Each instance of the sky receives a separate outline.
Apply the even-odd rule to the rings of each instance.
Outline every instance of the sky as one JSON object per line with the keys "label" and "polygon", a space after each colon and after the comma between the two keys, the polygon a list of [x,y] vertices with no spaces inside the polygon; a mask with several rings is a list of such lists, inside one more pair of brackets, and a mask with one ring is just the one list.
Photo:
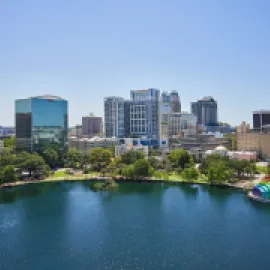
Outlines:
{"label": "sky", "polygon": [[252,110],[270,109],[270,1],[266,0],[51,0],[0,0],[0,125],[14,125],[14,99],[46,94],[61,96],[69,101],[69,112],[70,126],[81,123],[81,117],[92,112],[99,116],[103,116],[103,98],[111,95],[129,98],[129,90],[134,89],[157,88],[161,90],[178,90],[184,111],[190,111],[190,103],[205,96],[212,96],[218,101],[218,116],[220,121],[238,125],[243,120],[252,122]]}

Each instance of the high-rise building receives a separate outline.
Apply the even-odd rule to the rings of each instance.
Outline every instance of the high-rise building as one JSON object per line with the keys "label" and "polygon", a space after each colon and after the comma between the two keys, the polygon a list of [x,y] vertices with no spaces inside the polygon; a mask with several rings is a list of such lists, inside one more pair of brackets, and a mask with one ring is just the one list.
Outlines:
{"label": "high-rise building", "polygon": [[183,113],[173,113],[169,115],[169,130],[168,135],[169,133],[169,138],[176,137],[183,137],[195,135],[197,134],[197,130],[196,126],[197,122],[197,118],[195,115],[185,112],[181,112]]}
{"label": "high-rise building", "polygon": [[93,137],[101,134],[102,132],[102,119],[101,117],[89,116],[86,116],[82,117],[82,135],[86,137]]}
{"label": "high-rise building", "polygon": [[168,146],[169,132],[169,118],[172,113],[171,98],[170,94],[168,92],[164,92],[161,94],[160,105],[160,134],[161,146],[167,147]]}
{"label": "high-rise building", "polygon": [[107,138],[114,137],[118,137],[120,138],[125,136],[124,109],[124,98],[120,97],[106,97],[104,100],[104,119],[105,135]]}
{"label": "high-rise building", "polygon": [[127,118],[129,117],[130,125],[130,134],[140,137],[144,136],[155,139],[159,140],[160,136],[160,119],[159,110],[160,90],[156,89],[148,89],[144,90],[131,90],[130,94],[131,96],[131,101],[126,103],[129,108],[125,110],[129,111],[129,116],[127,114]]}
{"label": "high-rise building", "polygon": [[57,148],[60,151],[66,151],[68,147],[68,102],[60,97],[46,95],[44,96],[39,96],[26,99],[20,99],[15,101],[16,135],[16,148],[21,150],[41,152],[46,148],[51,147]]}
{"label": "high-rise building", "polygon": [[196,115],[198,119],[198,120],[197,124],[206,126],[217,125],[217,102],[211,97],[204,97],[203,99],[199,100],[196,102],[192,102],[191,105],[191,110],[192,114]]}
{"label": "high-rise building", "polygon": [[180,113],[181,111],[181,105],[180,98],[177,91],[175,90],[173,90],[170,95],[170,101],[173,114],[174,113]]}
{"label": "high-rise building", "polygon": [[253,129],[256,131],[263,131],[263,128],[269,125],[270,125],[270,110],[262,110],[258,111],[254,111],[253,114]]}

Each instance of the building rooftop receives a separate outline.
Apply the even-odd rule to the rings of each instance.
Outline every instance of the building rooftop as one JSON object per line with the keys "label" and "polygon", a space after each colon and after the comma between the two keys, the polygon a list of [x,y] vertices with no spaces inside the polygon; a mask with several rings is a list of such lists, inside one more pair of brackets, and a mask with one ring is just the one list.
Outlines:
{"label": "building rooftop", "polygon": [[215,101],[213,97],[209,96],[206,96],[204,97],[198,101],[205,102],[211,102]]}
{"label": "building rooftop", "polygon": [[263,110],[258,110],[253,112],[253,114],[270,114],[270,110],[265,110],[261,109]]}
{"label": "building rooftop", "polygon": [[55,100],[63,100],[61,97],[52,95],[43,95],[39,96],[35,96],[30,98],[40,99],[44,99]]}
{"label": "building rooftop", "polygon": [[114,137],[112,138],[96,137],[88,138],[84,138],[70,137],[71,140],[76,141],[84,141],[91,142],[106,141],[115,141],[118,140]]}

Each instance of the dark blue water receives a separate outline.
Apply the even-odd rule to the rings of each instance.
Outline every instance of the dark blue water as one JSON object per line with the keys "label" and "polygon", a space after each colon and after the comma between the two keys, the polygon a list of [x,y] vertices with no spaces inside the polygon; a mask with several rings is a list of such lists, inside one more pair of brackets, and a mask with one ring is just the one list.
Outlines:
{"label": "dark blue water", "polygon": [[105,269],[234,269],[269,269],[270,255],[270,207],[249,201],[243,193],[234,190],[202,187],[195,190],[187,186],[172,186],[157,184],[121,183],[118,192],[93,192],[89,187],[89,183],[62,183],[31,185],[5,190],[0,190],[0,269],[9,270],[56,270]]}

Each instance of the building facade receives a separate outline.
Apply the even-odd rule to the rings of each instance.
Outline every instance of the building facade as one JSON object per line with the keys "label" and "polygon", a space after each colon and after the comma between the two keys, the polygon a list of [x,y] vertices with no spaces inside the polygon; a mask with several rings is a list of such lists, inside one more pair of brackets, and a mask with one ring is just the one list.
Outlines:
{"label": "building facade", "polygon": [[192,136],[197,134],[197,118],[195,115],[185,112],[181,112],[183,113],[172,113],[169,117],[169,138],[176,137],[183,137]]}
{"label": "building facade", "polygon": [[181,105],[180,98],[177,91],[175,90],[173,90],[170,95],[170,99],[172,111],[174,113],[181,113]]}
{"label": "building facade", "polygon": [[213,125],[217,125],[218,120],[217,113],[217,102],[211,97],[204,97],[204,98],[196,102],[191,103],[191,110],[192,114],[196,115],[198,119],[198,120],[197,124],[200,125],[208,126]]}
{"label": "building facade", "polygon": [[118,140],[115,138],[103,138],[99,137],[87,138],[80,138],[72,137],[74,138],[69,138],[69,147],[74,147],[79,150],[85,155],[90,155],[91,151],[94,149],[99,148],[110,148],[115,146],[118,144]]}
{"label": "building facade", "polygon": [[104,99],[104,121],[105,135],[107,138],[118,137],[120,138],[125,136],[124,109],[125,109],[124,105],[125,101],[122,97],[108,97]]}
{"label": "building facade", "polygon": [[82,117],[82,135],[86,137],[90,137],[99,136],[102,132],[102,119],[101,117],[89,116],[86,116]]}
{"label": "building facade", "polygon": [[163,92],[161,96],[160,105],[160,138],[161,142],[160,145],[166,147],[168,147],[169,131],[169,120],[171,113],[172,115],[172,110],[170,94],[166,93],[168,92]]}
{"label": "building facade", "polygon": [[20,99],[15,101],[15,110],[16,132],[16,148],[22,150],[33,152],[33,151],[40,152],[49,147],[54,147],[61,151],[66,151],[68,147],[68,102],[60,97],[45,95],[47,96],[39,96],[26,99]]}
{"label": "building facade", "polygon": [[126,118],[127,120],[129,117],[130,129],[130,135],[137,137],[146,137],[150,138],[159,139],[160,135],[160,120],[159,109],[160,91],[157,89],[147,89],[145,90],[131,90],[130,94],[131,98],[131,101],[126,103],[128,108],[126,108],[127,113]]}
{"label": "building facade", "polygon": [[259,111],[254,111],[253,114],[253,128],[255,131],[259,131],[262,132],[264,127],[270,125],[270,111],[268,110],[261,110]]}

